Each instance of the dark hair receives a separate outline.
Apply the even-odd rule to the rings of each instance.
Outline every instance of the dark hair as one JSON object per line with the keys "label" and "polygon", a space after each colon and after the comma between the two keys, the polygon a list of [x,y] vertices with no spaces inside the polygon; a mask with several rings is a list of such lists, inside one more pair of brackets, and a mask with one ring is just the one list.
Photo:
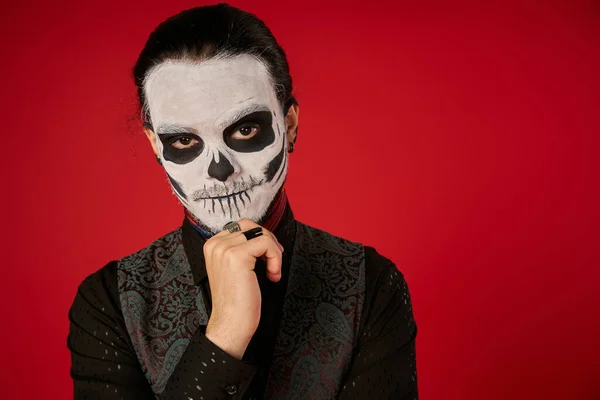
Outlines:
{"label": "dark hair", "polygon": [[186,10],[162,22],[150,35],[133,69],[133,75],[138,92],[142,116],[146,121],[150,121],[143,85],[147,74],[151,68],[168,59],[174,59],[202,61],[215,57],[231,57],[249,53],[265,64],[273,82],[276,95],[286,115],[290,105],[298,103],[292,95],[292,82],[285,53],[265,24],[254,15],[223,3],[221,4],[198,7]]}

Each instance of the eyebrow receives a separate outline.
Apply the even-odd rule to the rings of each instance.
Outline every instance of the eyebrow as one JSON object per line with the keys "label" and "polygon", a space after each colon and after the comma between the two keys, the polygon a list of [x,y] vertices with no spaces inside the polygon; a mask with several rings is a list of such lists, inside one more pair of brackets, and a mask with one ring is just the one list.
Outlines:
{"label": "eyebrow", "polygon": [[194,133],[194,129],[190,127],[188,127],[172,124],[161,124],[163,125],[159,125],[156,129],[156,134],[178,133]]}
{"label": "eyebrow", "polygon": [[[236,110],[229,115],[225,114],[229,111],[224,112],[225,116],[224,118],[222,113],[217,119],[217,123],[216,124],[219,128],[224,129],[232,125],[245,116],[258,111],[271,111],[269,107],[263,104],[253,103]],[[175,124],[161,124],[156,129],[156,134],[179,133],[194,133],[196,129]]]}
{"label": "eyebrow", "polygon": [[235,123],[240,119],[245,116],[255,112],[262,111],[266,111],[271,112],[270,108],[263,104],[254,103],[243,107],[224,117],[221,115],[217,120],[217,124],[221,129],[225,129]]}

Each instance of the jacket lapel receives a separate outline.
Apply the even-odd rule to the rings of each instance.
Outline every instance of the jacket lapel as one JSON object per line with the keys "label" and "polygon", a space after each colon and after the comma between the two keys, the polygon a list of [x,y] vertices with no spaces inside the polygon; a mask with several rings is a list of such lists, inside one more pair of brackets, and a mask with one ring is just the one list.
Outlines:
{"label": "jacket lapel", "polygon": [[290,270],[288,287],[283,306],[283,312],[275,347],[272,366],[269,373],[265,395],[267,399],[334,399],[339,391],[342,377],[350,362],[355,344],[364,298],[364,249],[362,245],[339,238],[301,223],[297,222],[296,236]]}

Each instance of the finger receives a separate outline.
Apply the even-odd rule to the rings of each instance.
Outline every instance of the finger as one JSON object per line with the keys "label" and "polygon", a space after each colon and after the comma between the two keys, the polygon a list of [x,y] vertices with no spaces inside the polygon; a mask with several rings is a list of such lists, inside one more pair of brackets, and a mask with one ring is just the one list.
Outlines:
{"label": "finger", "polygon": [[[261,226],[249,219],[245,218],[238,221],[238,224],[243,232],[253,228]],[[263,232],[263,234],[270,236],[278,245],[278,246],[283,253],[284,250],[283,246],[279,243],[279,242],[277,238],[272,232],[267,229],[263,227],[262,226]]]}
{"label": "finger", "polygon": [[223,238],[222,241],[223,245],[227,247],[231,247],[236,246],[245,242],[248,240],[244,235],[243,232],[235,232]]}
{"label": "finger", "polygon": [[203,250],[205,258],[210,257],[213,252],[215,247],[220,243],[221,243],[223,239],[228,237],[231,233],[227,230],[223,230],[206,240],[203,246]]}
{"label": "finger", "polygon": [[238,221],[237,221],[242,231],[245,231],[259,226],[257,223],[247,218],[243,218]]}
{"label": "finger", "polygon": [[252,228],[261,227],[263,231],[263,234],[267,234],[273,238],[275,240],[277,240],[274,234],[264,227],[257,224],[253,221],[249,219],[244,218],[244,219],[239,220],[238,223],[242,231],[246,231],[252,229]]}
{"label": "finger", "polygon": [[[284,249],[283,247],[278,241],[274,234],[269,231],[263,227],[261,229],[262,234],[267,236],[271,238],[280,251],[281,252],[283,253]],[[264,254],[263,255],[259,257],[264,261],[266,262],[267,260]],[[242,232],[242,237],[243,235],[245,239],[245,237]],[[261,226],[257,226],[258,229]],[[250,240],[252,239],[248,239],[246,240]],[[255,229],[257,228],[252,228]]]}
{"label": "finger", "polygon": [[236,246],[236,250],[249,254],[256,258],[263,256],[265,258],[267,274],[268,278],[273,281],[278,281],[281,276],[282,254],[280,250],[276,245],[276,244],[270,237],[263,235],[240,244]]}
{"label": "finger", "polygon": [[[253,239],[247,239],[243,232],[234,232],[221,238],[218,243],[216,243],[212,250],[211,256],[216,257],[222,256],[225,251],[232,247],[237,246],[246,242],[249,240],[255,240]],[[276,240],[273,236],[268,234],[268,230],[265,229],[259,226],[256,228],[260,228],[262,233],[260,237],[264,236],[270,240],[279,248],[280,252],[283,252],[282,247]],[[266,263],[267,259],[264,253],[259,257],[263,259]],[[258,258],[257,255],[253,257]]]}
{"label": "finger", "polygon": [[[236,232],[221,236],[219,240],[219,246],[231,247],[242,243],[247,240],[243,232],[246,231],[239,231],[241,232]],[[262,234],[267,236],[271,238],[276,244],[280,249],[280,251],[283,251],[283,248],[273,233],[272,233],[263,227],[256,225],[256,228],[261,228]]]}
{"label": "finger", "polygon": [[242,232],[235,232],[223,236],[218,239],[218,243],[216,243],[212,249],[211,256],[215,257],[222,256],[224,252],[228,250],[229,248],[234,247],[248,241]]}
{"label": "finger", "polygon": [[[268,232],[266,229],[262,228],[263,235],[249,240],[245,236],[242,232],[235,232],[223,238],[213,250],[215,252],[210,256],[218,257],[222,256],[227,251],[241,252],[244,256],[248,256],[248,251],[249,247],[246,246],[241,248],[239,246],[250,241],[255,241],[258,239],[265,241],[265,245],[260,244],[251,247],[254,251],[250,254],[253,258],[260,258],[265,261],[267,277],[274,282],[281,280],[281,253],[283,249],[280,244],[269,235],[265,235],[264,232]],[[279,250],[279,259],[276,255],[274,260],[269,258],[270,254],[267,247],[275,244]],[[257,257],[256,254],[262,254]]]}
{"label": "finger", "polygon": [[285,251],[284,250],[284,248],[277,238],[274,233],[270,232],[270,231],[263,228],[263,231],[271,237],[278,247],[281,252]]}

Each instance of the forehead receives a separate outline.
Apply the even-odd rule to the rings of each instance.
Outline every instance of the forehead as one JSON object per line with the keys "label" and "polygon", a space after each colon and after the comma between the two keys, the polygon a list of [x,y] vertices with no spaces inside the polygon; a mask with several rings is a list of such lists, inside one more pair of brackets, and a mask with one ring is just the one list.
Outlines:
{"label": "forehead", "polygon": [[167,121],[188,124],[214,121],[230,110],[251,102],[265,105],[274,108],[278,102],[267,70],[261,62],[248,54],[226,59],[212,59],[198,63],[179,61],[169,61],[161,63],[151,71],[145,82],[144,87],[151,118],[154,123]]}

